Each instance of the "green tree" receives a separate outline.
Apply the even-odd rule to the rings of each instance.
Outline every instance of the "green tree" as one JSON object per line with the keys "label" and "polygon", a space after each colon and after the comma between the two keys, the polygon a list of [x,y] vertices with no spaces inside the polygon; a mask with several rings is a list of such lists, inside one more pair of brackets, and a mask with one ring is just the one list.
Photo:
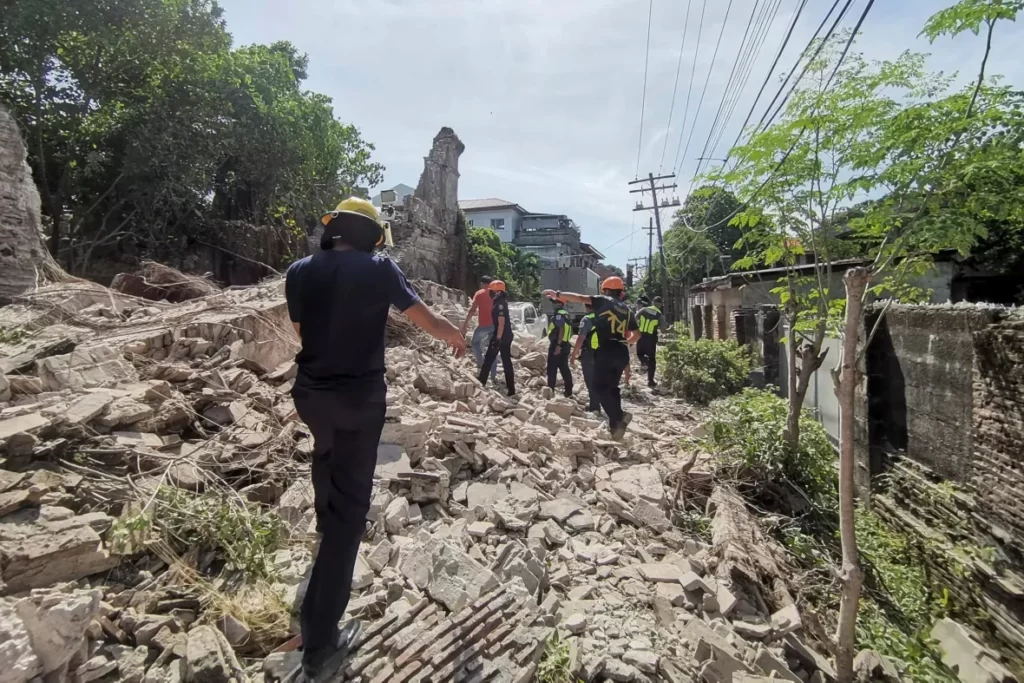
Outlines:
{"label": "green tree", "polygon": [[219,9],[214,0],[88,0],[69,4],[53,0],[24,0],[0,13],[0,98],[8,104],[29,140],[29,157],[49,221],[51,250],[76,271],[86,270],[93,252],[115,249],[130,255],[179,253],[187,238],[206,238],[214,220],[232,217],[293,231],[311,226],[323,208],[358,185],[377,184],[382,168],[368,159],[372,149],[355,128],[336,121],[329,98],[302,89],[308,60],[287,42],[233,49]]}
{"label": "green tree", "polygon": [[482,276],[487,275],[504,281],[510,298],[517,299],[534,299],[539,295],[541,270],[539,260],[536,254],[520,249],[509,243],[503,243],[498,235],[492,228],[469,228],[469,260],[474,282],[478,282]]}
{"label": "green tree", "polygon": [[727,189],[705,184],[689,194],[681,209],[677,211],[674,225],[685,227],[694,232],[705,234],[721,254],[728,256],[733,260],[742,258],[746,251],[738,245],[743,233],[733,222],[733,218],[742,210],[742,206],[734,194]]}
{"label": "green tree", "polygon": [[[860,344],[861,308],[871,294],[914,300],[927,294],[913,285],[915,277],[928,271],[933,253],[950,248],[966,254],[986,231],[980,216],[1012,214],[1020,197],[1014,174],[1005,173],[1005,165],[1020,166],[1021,147],[1006,140],[1008,130],[1020,130],[1021,106],[1016,92],[984,84],[987,48],[977,81],[961,92],[948,93],[949,80],[925,75],[923,56],[904,53],[895,61],[870,64],[857,55],[844,62],[833,44],[809,65],[810,83],[793,94],[780,121],[755,135],[733,154],[739,159],[735,170],[716,173],[713,179],[732,183],[747,208],[736,217],[750,254],[736,266],[752,266],[759,262],[791,269],[777,290],[789,321],[790,386],[786,438],[789,449],[799,447],[799,412],[811,377],[826,358],[821,345],[827,333],[842,339],[842,352],[832,373],[840,403],[839,501],[842,548],[842,592],[837,639],[836,665],[839,682],[851,681],[855,631],[861,581],[854,524],[853,402],[860,356],[869,343]],[[925,31],[933,36],[988,27],[989,43],[994,22],[1015,16],[1009,2],[967,0],[933,17]],[[833,277],[831,262],[838,248],[837,218],[855,199],[884,192],[882,198],[863,203],[858,212],[846,215],[848,228],[871,256],[869,266],[846,271],[845,286]],[[792,266],[808,246],[818,257],[811,277],[798,277]]]}

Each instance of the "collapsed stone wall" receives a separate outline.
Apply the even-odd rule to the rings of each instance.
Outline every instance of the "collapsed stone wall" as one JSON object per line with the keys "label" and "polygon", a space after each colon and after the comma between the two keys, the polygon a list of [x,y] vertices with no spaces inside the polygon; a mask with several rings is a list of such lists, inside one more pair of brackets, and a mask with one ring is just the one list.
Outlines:
{"label": "collapsed stone wall", "polygon": [[62,279],[66,276],[50,256],[42,242],[40,234],[40,198],[26,160],[26,151],[15,120],[6,110],[0,107],[0,305],[9,304],[13,298],[41,284]]}
{"label": "collapsed stone wall", "polygon": [[[870,492],[871,507],[892,525],[915,538],[936,586],[950,587],[954,611],[996,645],[1019,675],[1024,669],[1024,505],[1024,451],[1024,316],[1017,310],[991,306],[896,306],[890,307],[866,353],[864,369],[867,377],[858,394],[857,458],[862,493]],[[865,331],[873,328],[881,309],[875,308],[865,318]]]}

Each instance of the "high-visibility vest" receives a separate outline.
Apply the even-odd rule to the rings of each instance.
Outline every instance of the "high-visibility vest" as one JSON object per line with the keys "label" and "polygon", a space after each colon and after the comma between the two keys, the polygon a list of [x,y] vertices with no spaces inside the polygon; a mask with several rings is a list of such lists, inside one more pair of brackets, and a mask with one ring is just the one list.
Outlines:
{"label": "high-visibility vest", "polygon": [[[640,313],[638,322],[639,330],[642,334],[656,334],[657,329],[660,322],[660,317],[649,317],[645,314],[648,309],[643,309]],[[657,307],[652,306],[648,308],[655,312],[660,316],[661,312]]]}
{"label": "high-visibility vest", "polygon": [[[585,349],[588,344],[590,349],[597,349],[599,345],[596,333],[596,329],[592,324],[588,335],[589,339],[584,338],[584,344],[581,348]],[[595,313],[592,312],[584,316],[584,319],[589,319],[593,322],[595,318]]]}
{"label": "high-visibility vest", "polygon": [[[568,312],[561,308],[554,311],[554,315],[562,315],[566,320],[563,324],[562,329],[562,337],[561,342],[566,343],[570,342],[572,334],[572,330],[567,320],[568,319]],[[555,328],[555,324],[553,320],[549,324],[547,332],[549,339]]]}

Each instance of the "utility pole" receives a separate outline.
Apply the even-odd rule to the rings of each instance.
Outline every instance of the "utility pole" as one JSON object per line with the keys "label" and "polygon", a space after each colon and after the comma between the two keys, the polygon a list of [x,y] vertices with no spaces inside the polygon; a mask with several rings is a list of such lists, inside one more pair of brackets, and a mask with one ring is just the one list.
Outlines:
{"label": "utility pole", "polygon": [[653,237],[655,230],[652,216],[649,220],[649,225],[647,229],[649,240],[649,244],[647,260],[647,268],[649,273],[653,263]]}
{"label": "utility pole", "polygon": [[667,322],[671,324],[674,320],[674,299],[669,296],[667,266],[664,251],[664,243],[661,225],[660,209],[666,207],[672,207],[681,206],[678,198],[658,202],[657,191],[675,190],[678,186],[674,183],[670,185],[660,185],[656,184],[662,180],[674,179],[674,175],[655,176],[649,172],[647,179],[638,179],[630,182],[629,185],[649,184],[648,186],[630,190],[630,193],[642,193],[650,192],[652,196],[652,206],[644,206],[642,201],[638,201],[634,211],[644,211],[653,210],[653,216],[658,236],[661,271],[661,282],[662,296],[668,304],[666,312]]}
{"label": "utility pole", "polygon": [[631,287],[633,282],[644,279],[648,270],[644,258],[633,258],[627,260],[627,270],[632,274],[632,278],[627,286]]}

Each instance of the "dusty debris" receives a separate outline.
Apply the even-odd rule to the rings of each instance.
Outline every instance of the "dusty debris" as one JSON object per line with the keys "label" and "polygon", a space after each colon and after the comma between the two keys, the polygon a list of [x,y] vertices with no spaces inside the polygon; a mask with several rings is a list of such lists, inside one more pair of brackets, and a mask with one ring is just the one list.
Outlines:
{"label": "dusty debris", "polygon": [[[545,343],[519,337],[515,356],[522,392],[514,400],[476,384],[472,359],[454,360],[394,313],[388,327],[387,376],[390,387],[367,534],[356,569],[348,612],[368,624],[359,648],[347,664],[351,677],[378,682],[415,674],[423,680],[530,681],[547,639],[558,628],[570,645],[573,676],[581,680],[682,681],[704,670],[707,681],[731,672],[808,679],[824,665],[777,644],[800,633],[800,617],[780,601],[759,602],[751,593],[768,578],[769,567],[726,532],[746,522],[718,495],[714,547],[673,527],[675,478],[691,453],[679,452],[679,437],[694,426],[689,407],[647,395],[623,441],[611,441],[603,422],[585,416],[586,394],[568,399],[545,396]],[[0,311],[26,321],[31,341],[7,352],[10,395],[0,409],[0,595],[72,581],[101,590],[104,601],[79,638],[85,643],[66,664],[82,680],[115,676],[134,681],[278,679],[294,665],[294,652],[269,653],[292,634],[316,539],[315,494],[309,478],[312,442],[290,399],[295,339],[284,310],[280,280],[251,288],[216,292],[177,304],[145,302],[88,284],[62,298],[44,288],[17,307]],[[272,524],[280,540],[263,555],[241,558],[269,569],[265,579],[244,575],[225,538],[189,543],[163,533],[160,516],[145,516],[155,506],[192,505],[216,500],[215,510],[241,525]],[[449,318],[462,320],[465,298],[431,283],[417,283]],[[84,309],[101,304],[118,313],[80,320]],[[262,538],[243,525],[232,536]],[[21,391],[29,380],[39,380],[39,392]],[[38,675],[30,646],[25,665]],[[0,619],[18,643],[17,628]]]}

